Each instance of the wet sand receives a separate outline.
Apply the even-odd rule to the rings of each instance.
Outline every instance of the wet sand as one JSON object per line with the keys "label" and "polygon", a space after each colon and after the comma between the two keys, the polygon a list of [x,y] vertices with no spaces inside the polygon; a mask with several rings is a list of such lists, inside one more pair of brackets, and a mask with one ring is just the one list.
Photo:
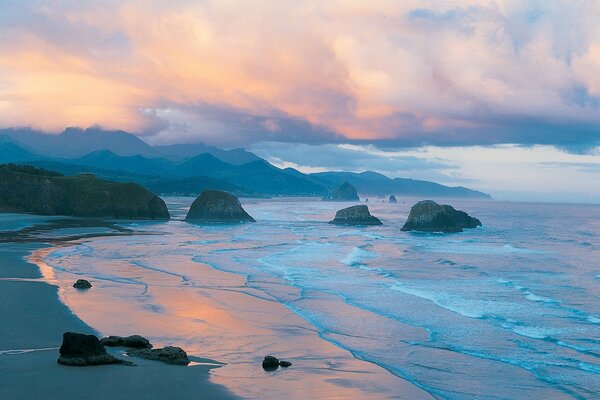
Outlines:
{"label": "wet sand", "polygon": [[[6,400],[19,399],[136,399],[163,399],[167,398],[186,399],[208,398],[213,399],[231,399],[236,398],[222,386],[209,381],[210,365],[196,365],[189,367],[171,366],[156,362],[135,359],[136,367],[117,366],[113,365],[92,367],[68,367],[57,364],[58,352],[63,332],[70,331],[98,334],[95,330],[76,317],[58,298],[58,287],[46,282],[37,266],[26,261],[24,257],[46,245],[35,243],[0,243],[0,399]],[[119,356],[118,351],[110,351]]]}
{"label": "wet sand", "polygon": [[[428,399],[433,397],[415,385],[396,376],[377,365],[360,360],[349,352],[320,337],[317,330],[281,303],[263,292],[246,286],[243,277],[177,256],[162,260],[160,270],[119,260],[101,266],[108,276],[120,276],[119,281],[52,268],[45,261],[56,249],[84,243],[88,240],[104,240],[89,236],[68,242],[56,241],[53,245],[1,243],[0,317],[3,322],[0,330],[0,377],[8,383],[0,385],[0,399],[39,398],[76,398],[85,387],[86,398],[179,398],[202,398],[329,399]],[[56,364],[62,333],[69,330],[104,335],[143,334],[157,346],[172,345],[183,347],[195,362],[193,367],[179,367],[135,359],[138,367],[108,366],[80,368],[66,367]],[[261,359],[269,353],[294,363],[291,368],[266,373],[260,366]],[[78,278],[90,279],[94,287],[87,291],[78,291],[70,286]],[[276,292],[279,282],[263,282]],[[227,364],[218,369],[211,358]],[[407,335],[420,335],[407,326]],[[291,288],[281,287],[282,294]]]}

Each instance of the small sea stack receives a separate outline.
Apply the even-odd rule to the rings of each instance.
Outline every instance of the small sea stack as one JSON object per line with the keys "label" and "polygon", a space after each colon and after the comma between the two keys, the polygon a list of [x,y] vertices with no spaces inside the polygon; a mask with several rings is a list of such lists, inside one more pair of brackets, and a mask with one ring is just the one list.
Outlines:
{"label": "small sea stack", "polygon": [[74,288],[79,289],[90,289],[92,286],[90,282],[84,279],[78,279],[73,285]]}
{"label": "small sea stack", "polygon": [[227,192],[216,190],[205,190],[198,196],[192,204],[185,220],[190,222],[211,223],[215,223],[224,222],[228,223],[243,222],[256,222],[243,208],[238,198]]}
{"label": "small sea stack", "polygon": [[348,182],[344,182],[329,196],[322,199],[325,201],[359,201],[359,197],[357,192],[355,188]]}
{"label": "small sea stack", "polygon": [[382,225],[382,222],[377,218],[370,214],[368,206],[364,205],[357,205],[342,209],[336,212],[335,218],[331,221],[329,223],[337,225]]}
{"label": "small sea stack", "polygon": [[389,203],[393,203],[393,204],[397,203],[397,199],[396,199],[395,195],[391,194],[393,195],[390,195],[389,200],[388,199]]}
{"label": "small sea stack", "polygon": [[419,202],[412,206],[408,219],[401,229],[403,231],[437,232],[450,233],[461,232],[466,228],[473,228],[481,226],[481,222],[476,218],[470,216],[465,212],[457,210],[449,205],[441,205],[431,200],[426,200]]}

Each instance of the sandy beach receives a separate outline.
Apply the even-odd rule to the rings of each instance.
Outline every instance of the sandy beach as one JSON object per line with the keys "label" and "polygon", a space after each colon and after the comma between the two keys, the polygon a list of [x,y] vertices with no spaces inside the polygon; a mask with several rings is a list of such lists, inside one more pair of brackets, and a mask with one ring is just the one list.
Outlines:
{"label": "sandy beach", "polygon": [[[214,399],[243,398],[266,398],[387,399],[398,398],[423,399],[432,398],[427,392],[374,364],[357,359],[349,352],[321,338],[317,330],[275,299],[262,292],[244,286],[243,278],[182,257],[163,258],[161,270],[128,265],[126,271],[118,260],[112,260],[110,265],[102,265],[104,277],[91,275],[93,290],[78,291],[70,286],[81,274],[49,266],[45,260],[88,242],[113,244],[112,240],[122,240],[116,227],[105,226],[80,228],[61,227],[60,223],[51,229],[30,232],[20,226],[20,235],[5,235],[0,247],[1,266],[0,274],[0,375],[3,381],[0,390],[1,399],[79,398],[82,392],[90,399],[112,398],[119,399],[207,398]],[[190,367],[182,367],[135,359],[136,367],[108,366],[78,368],[61,366],[56,363],[62,335],[66,331],[92,333],[98,336],[142,334],[157,346],[174,345],[185,349],[193,362]],[[259,363],[269,353],[294,362],[293,367],[272,372],[263,371]],[[263,282],[275,292],[289,290],[274,282]],[[105,277],[114,275],[116,268],[122,276],[116,281]],[[19,237],[19,243],[10,242],[10,237]],[[109,350],[116,356],[123,357],[118,350]],[[143,281],[144,285],[131,285],[133,281]]]}

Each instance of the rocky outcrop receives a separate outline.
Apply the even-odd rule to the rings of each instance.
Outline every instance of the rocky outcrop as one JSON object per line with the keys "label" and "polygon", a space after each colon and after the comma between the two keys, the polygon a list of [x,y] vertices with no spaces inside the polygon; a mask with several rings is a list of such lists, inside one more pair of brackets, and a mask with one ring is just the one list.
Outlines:
{"label": "rocky outcrop", "polygon": [[357,192],[355,188],[348,182],[344,182],[329,196],[322,199],[325,201],[359,201],[359,197]]}
{"label": "rocky outcrop", "polygon": [[396,199],[395,195],[391,194],[393,195],[390,195],[389,199],[389,203],[395,203],[393,204],[397,203],[397,199]]}
{"label": "rocky outcrop", "polygon": [[185,219],[186,221],[210,223],[219,222],[256,222],[243,208],[238,198],[230,193],[216,190],[204,190],[195,200],[192,204],[188,213]]}
{"label": "rocky outcrop", "polygon": [[20,166],[12,164],[0,165],[0,212],[21,212],[45,215],[61,215],[83,217],[97,217],[115,219],[169,219],[169,213],[163,200],[139,185],[131,183],[119,183],[98,179],[89,173],[75,176],[63,176],[58,173],[28,166]]}
{"label": "rocky outcrop", "polygon": [[63,341],[59,351],[60,355],[57,361],[60,364],[71,366],[88,366],[110,364],[119,364],[132,365],[132,363],[117,358],[107,353],[105,349],[96,336],[78,333],[67,332],[63,334]]}
{"label": "rocky outcrop", "polygon": [[182,348],[171,346],[165,346],[167,347],[156,349],[151,349],[147,348],[128,351],[127,354],[131,356],[152,360],[159,361],[169,364],[178,365],[188,365],[190,362],[186,352]]}
{"label": "rocky outcrop", "polygon": [[368,206],[364,205],[358,205],[345,208],[340,210],[336,212],[335,218],[328,223],[339,225],[382,225],[381,221],[377,218],[371,215],[369,211]]}
{"label": "rocky outcrop", "polygon": [[100,342],[102,345],[110,347],[122,347],[139,348],[137,349],[146,348],[151,348],[153,347],[149,340],[139,335],[132,335],[127,337],[115,336],[111,336],[101,339]]}
{"label": "rocky outcrop", "polygon": [[73,285],[74,288],[81,289],[88,289],[92,287],[91,283],[88,281],[84,279],[78,279]]}
{"label": "rocky outcrop", "polygon": [[412,206],[408,219],[401,230],[406,231],[439,232],[450,233],[457,232],[461,232],[466,228],[473,228],[481,226],[481,222],[475,218],[462,211],[456,210],[451,206],[447,205],[442,205],[430,200],[421,201]]}
{"label": "rocky outcrop", "polygon": [[291,362],[287,361],[280,360],[273,356],[269,355],[264,357],[262,364],[262,368],[268,371],[272,371],[276,370],[279,366],[286,368],[290,367],[292,364]]}

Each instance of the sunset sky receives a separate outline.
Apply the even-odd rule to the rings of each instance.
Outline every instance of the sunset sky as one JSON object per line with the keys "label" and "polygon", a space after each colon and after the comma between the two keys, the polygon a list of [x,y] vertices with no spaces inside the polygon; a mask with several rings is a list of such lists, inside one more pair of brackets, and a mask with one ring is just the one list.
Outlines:
{"label": "sunset sky", "polygon": [[224,147],[244,146],[279,166],[293,166],[305,171],[340,169],[380,171],[390,176],[421,178],[488,191],[497,198],[519,200],[600,201],[600,189],[600,1],[251,1],[74,1],[0,1],[0,127],[30,127],[56,134],[68,126],[88,127],[94,125],[133,132],[152,145],[200,141]]}

